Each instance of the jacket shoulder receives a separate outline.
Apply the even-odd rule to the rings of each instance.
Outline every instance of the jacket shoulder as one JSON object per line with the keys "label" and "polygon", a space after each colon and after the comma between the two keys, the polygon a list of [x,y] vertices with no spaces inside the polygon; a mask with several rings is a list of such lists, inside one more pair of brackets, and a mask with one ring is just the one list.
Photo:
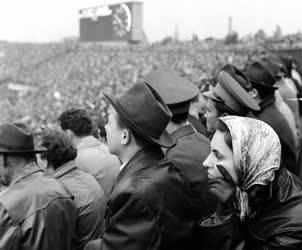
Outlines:
{"label": "jacket shoulder", "polygon": [[193,167],[191,166],[197,167],[197,166],[201,168],[203,162],[210,153],[210,141],[204,136],[196,132],[194,133],[177,139],[176,144],[172,147],[168,149],[166,153],[166,157],[174,163],[179,166],[184,165],[184,166]]}
{"label": "jacket shoulder", "polygon": [[4,192],[0,196],[0,202],[5,208],[9,214],[14,224],[18,224],[26,218],[39,211],[45,209],[52,203],[62,199],[68,200],[72,204],[71,195],[63,185],[53,178],[46,177],[42,175],[34,178],[31,178],[17,183],[10,187]]}
{"label": "jacket shoulder", "polygon": [[[169,200],[177,199],[177,194],[180,197],[184,195],[185,184],[178,170],[172,162],[167,159],[165,159],[150,167],[141,170],[137,172],[133,175],[122,182],[117,184],[114,191],[111,196],[111,198],[118,197],[115,195],[130,195],[136,197],[136,199],[142,200],[151,208],[158,210],[160,205]],[[174,197],[170,196],[174,193]]]}
{"label": "jacket shoulder", "polygon": [[82,167],[86,170],[90,172],[92,171],[94,175],[98,168],[117,168],[121,165],[117,157],[109,153],[108,149],[104,146],[102,145],[98,145],[98,146],[87,148],[82,149],[78,151],[78,154],[76,160],[80,167]]}
{"label": "jacket shoulder", "polygon": [[301,215],[302,207],[302,182],[295,176],[290,173],[286,170],[282,169],[280,174],[274,182],[273,196],[271,200],[265,204],[260,212],[250,223],[249,227],[251,234],[260,239],[266,240],[273,237],[285,235],[289,233],[294,237],[299,237],[302,243],[302,213]]}

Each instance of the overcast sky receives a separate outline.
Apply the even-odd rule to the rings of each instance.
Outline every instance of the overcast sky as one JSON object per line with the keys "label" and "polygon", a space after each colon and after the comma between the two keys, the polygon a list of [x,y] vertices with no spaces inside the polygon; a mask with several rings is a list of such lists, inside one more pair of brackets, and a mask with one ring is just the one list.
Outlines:
{"label": "overcast sky", "polygon": [[[186,0],[144,0],[144,29],[150,41],[155,41],[174,34],[177,26],[180,38],[189,39],[194,32],[201,38],[212,36],[217,37],[222,37],[226,35],[228,28],[228,17],[232,15],[233,21],[233,29],[239,32],[240,36],[255,32],[261,28],[268,34],[272,34],[277,24],[279,24],[284,34],[295,33],[299,30],[302,30],[302,0]],[[55,41],[70,36],[78,36],[79,31],[78,24],[78,10],[85,7],[120,2],[116,1],[76,0],[0,0],[0,40],[19,41],[31,41],[38,42]]]}

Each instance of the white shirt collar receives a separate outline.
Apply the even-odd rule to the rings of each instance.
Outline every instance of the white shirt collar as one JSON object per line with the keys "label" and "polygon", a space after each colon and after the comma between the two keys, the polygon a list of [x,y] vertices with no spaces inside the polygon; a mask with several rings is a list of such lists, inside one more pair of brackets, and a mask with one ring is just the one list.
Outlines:
{"label": "white shirt collar", "polygon": [[128,162],[124,162],[120,167],[120,171],[126,166]]}

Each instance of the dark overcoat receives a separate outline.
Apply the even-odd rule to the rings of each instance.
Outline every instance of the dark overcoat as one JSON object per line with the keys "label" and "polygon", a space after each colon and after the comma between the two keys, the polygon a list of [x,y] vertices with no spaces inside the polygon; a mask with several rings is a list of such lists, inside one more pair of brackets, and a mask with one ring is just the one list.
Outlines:
{"label": "dark overcoat", "polygon": [[166,159],[161,149],[156,147],[150,147],[139,151],[126,165],[119,174],[118,179],[107,206],[105,231],[100,248],[94,249],[111,250],[115,249],[132,250],[152,249],[155,250],[172,250],[194,249],[194,243],[192,240],[192,224],[195,223],[194,218],[189,212],[187,205],[190,201],[187,195],[187,186],[182,175],[172,162]]}
{"label": "dark overcoat", "polygon": [[208,189],[208,177],[207,170],[203,165],[203,163],[210,153],[210,143],[209,139],[197,132],[192,125],[189,124],[174,131],[171,135],[176,144],[170,148],[165,153],[167,158],[172,162],[173,162],[187,183],[189,192],[187,194],[189,197],[190,203],[187,205],[190,206],[190,213],[198,220],[214,212],[216,208],[216,200],[213,195],[209,194]]}

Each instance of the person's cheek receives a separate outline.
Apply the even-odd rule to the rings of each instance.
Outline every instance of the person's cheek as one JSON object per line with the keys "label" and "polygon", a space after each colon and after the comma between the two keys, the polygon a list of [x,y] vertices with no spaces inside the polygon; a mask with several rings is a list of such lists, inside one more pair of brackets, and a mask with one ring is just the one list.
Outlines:
{"label": "person's cheek", "polygon": [[211,169],[209,169],[209,178],[211,179],[215,178],[222,177],[217,167],[216,166]]}

